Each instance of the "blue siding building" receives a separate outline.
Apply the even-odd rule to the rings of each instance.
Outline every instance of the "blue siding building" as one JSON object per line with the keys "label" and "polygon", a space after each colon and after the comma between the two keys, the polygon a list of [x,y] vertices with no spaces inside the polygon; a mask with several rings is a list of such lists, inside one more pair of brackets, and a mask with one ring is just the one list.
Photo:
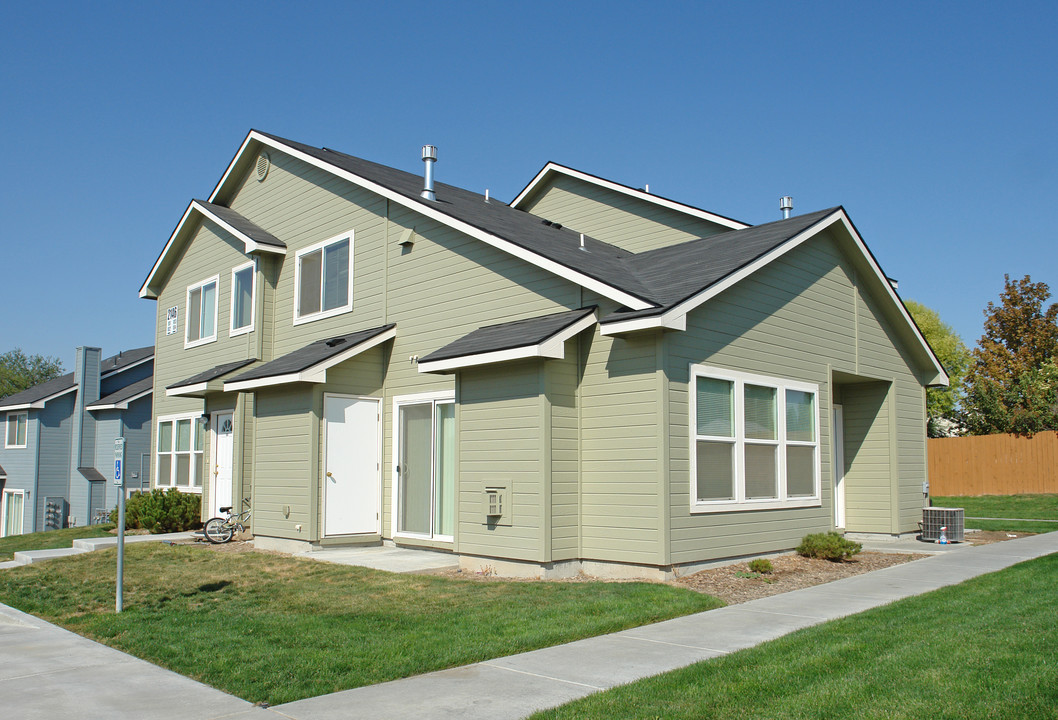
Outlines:
{"label": "blue siding building", "polygon": [[4,441],[0,446],[0,536],[12,535],[88,524],[98,521],[118,503],[118,489],[113,483],[113,441],[120,436],[126,438],[126,490],[149,489],[150,422],[152,411],[154,347],[137,348],[102,360],[100,348],[79,347],[73,372],[0,400],[0,418],[3,422]]}

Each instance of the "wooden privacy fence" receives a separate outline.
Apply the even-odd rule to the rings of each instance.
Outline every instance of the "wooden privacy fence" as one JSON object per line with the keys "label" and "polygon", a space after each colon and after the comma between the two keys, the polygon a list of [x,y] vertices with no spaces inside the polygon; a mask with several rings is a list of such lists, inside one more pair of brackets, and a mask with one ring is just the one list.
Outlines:
{"label": "wooden privacy fence", "polygon": [[950,496],[1005,495],[1027,493],[1058,493],[1058,432],[1039,432],[1031,437],[1011,435],[972,436],[952,438],[932,438],[928,440],[928,466],[931,495]]}

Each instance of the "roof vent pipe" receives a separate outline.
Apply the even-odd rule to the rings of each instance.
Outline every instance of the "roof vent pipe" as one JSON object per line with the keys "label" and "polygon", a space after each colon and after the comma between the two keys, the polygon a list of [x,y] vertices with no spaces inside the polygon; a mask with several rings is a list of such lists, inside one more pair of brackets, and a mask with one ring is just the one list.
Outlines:
{"label": "roof vent pipe", "polygon": [[784,219],[789,219],[793,206],[793,198],[790,196],[784,196],[780,198],[780,208]]}
{"label": "roof vent pipe", "polygon": [[436,200],[434,191],[433,166],[437,159],[437,150],[435,146],[425,144],[422,148],[422,159],[425,164],[424,181],[424,189],[421,193],[422,198],[433,201]]}

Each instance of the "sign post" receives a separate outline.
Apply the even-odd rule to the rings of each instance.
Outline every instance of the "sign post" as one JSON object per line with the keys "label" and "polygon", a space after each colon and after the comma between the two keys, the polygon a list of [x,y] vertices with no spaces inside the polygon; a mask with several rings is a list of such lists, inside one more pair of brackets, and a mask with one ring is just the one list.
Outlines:
{"label": "sign post", "polygon": [[125,514],[125,485],[124,478],[125,438],[120,437],[115,439],[114,448],[114,483],[118,488],[118,538],[117,543],[118,551],[116,589],[116,612],[121,614],[123,607],[123,582],[124,548]]}

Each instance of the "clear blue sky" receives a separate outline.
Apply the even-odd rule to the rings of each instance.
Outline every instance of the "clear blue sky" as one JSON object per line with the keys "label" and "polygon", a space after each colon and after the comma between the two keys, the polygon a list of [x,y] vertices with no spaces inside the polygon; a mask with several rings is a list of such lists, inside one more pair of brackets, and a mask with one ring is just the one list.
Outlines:
{"label": "clear blue sky", "polygon": [[137,298],[138,288],[191,198],[207,196],[251,127],[419,173],[421,144],[439,146],[438,179],[510,200],[549,159],[755,224],[779,218],[778,197],[793,195],[796,214],[842,204],[903,296],[931,305],[972,346],[980,336],[984,306],[1001,291],[1004,273],[1058,285],[1055,237],[1058,147],[1058,3],[737,3],[569,2],[257,3],[13,3],[5,7],[0,36],[0,285],[0,353],[16,347],[61,358],[69,370],[77,344],[101,345],[106,354],[154,342],[155,302]]}

